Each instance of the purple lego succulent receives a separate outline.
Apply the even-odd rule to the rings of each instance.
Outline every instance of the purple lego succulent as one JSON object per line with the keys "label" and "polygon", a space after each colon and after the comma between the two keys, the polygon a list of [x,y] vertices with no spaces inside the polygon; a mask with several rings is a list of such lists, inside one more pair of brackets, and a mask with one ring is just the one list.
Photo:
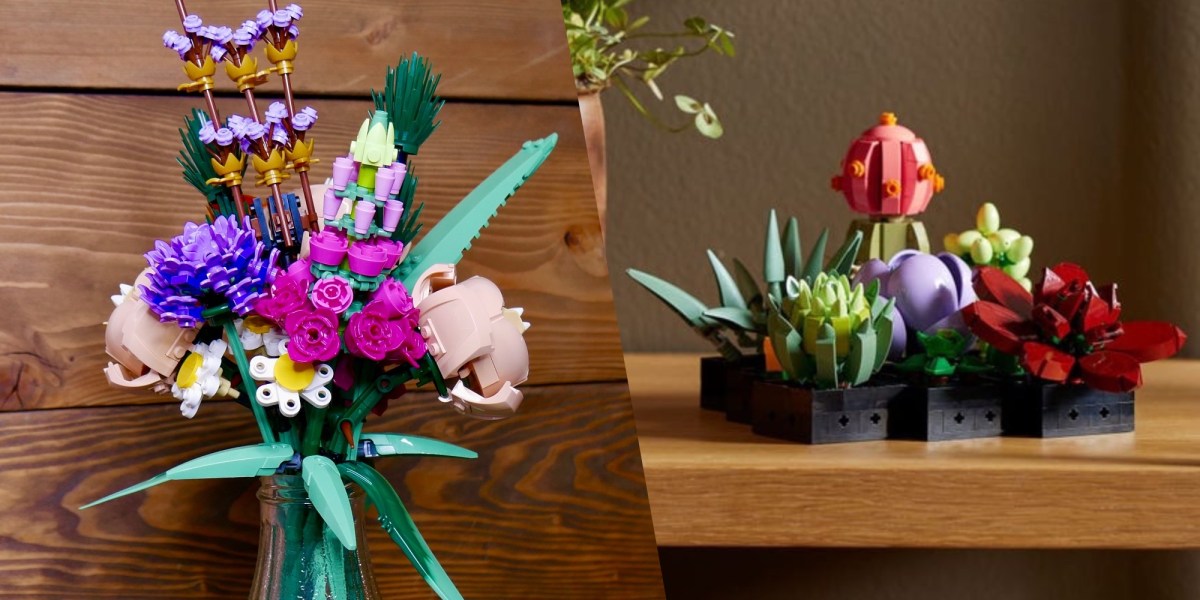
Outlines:
{"label": "purple lego succulent", "polygon": [[916,331],[932,334],[941,329],[952,329],[969,338],[971,334],[961,317],[959,310],[977,300],[973,287],[970,267],[960,258],[950,253],[931,255],[911,250],[897,252],[887,263],[874,258],[862,266],[854,279],[855,284],[879,280],[881,297],[895,299],[894,325],[890,356],[894,359],[904,355],[910,335],[915,336]]}
{"label": "purple lego succulent", "polygon": [[272,269],[277,257],[277,250],[265,254],[265,246],[257,240],[247,217],[240,225],[236,218],[220,216],[211,224],[186,223],[182,234],[167,242],[157,241],[154,249],[145,255],[150,268],[150,283],[141,287],[142,298],[162,322],[174,322],[185,328],[195,327],[201,322],[203,309],[226,302],[239,315],[247,314],[270,282]]}

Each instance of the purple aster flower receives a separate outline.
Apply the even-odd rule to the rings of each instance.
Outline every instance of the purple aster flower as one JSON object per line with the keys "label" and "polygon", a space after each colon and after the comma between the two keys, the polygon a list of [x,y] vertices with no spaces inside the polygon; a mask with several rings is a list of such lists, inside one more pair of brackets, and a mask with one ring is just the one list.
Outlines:
{"label": "purple aster flower", "polygon": [[291,13],[286,10],[276,10],[272,17],[272,24],[277,27],[281,28],[285,28],[291,25],[292,17]]}
{"label": "purple aster flower", "polygon": [[305,107],[299,111],[296,115],[292,117],[291,123],[293,128],[298,131],[306,131],[311,128],[317,119],[317,111],[311,107]]}
{"label": "purple aster flower", "polygon": [[218,145],[224,147],[231,145],[233,143],[234,137],[232,130],[226,127],[222,127],[215,132],[215,140]]}
{"label": "purple aster flower", "polygon": [[277,125],[272,127],[271,138],[274,143],[283,146],[287,146],[290,142],[290,138],[285,127]]}
{"label": "purple aster flower", "polygon": [[260,30],[265,29],[273,24],[273,14],[270,10],[264,9],[257,14],[255,21]]}
{"label": "purple aster flower", "polygon": [[270,104],[265,113],[264,117],[267,123],[278,124],[288,117],[287,109],[284,103],[276,101]]}
{"label": "purple aster flower", "polygon": [[303,11],[300,5],[293,3],[286,6],[283,10],[289,12],[292,16],[293,20],[299,20],[303,15]]}
{"label": "purple aster flower", "polygon": [[217,134],[212,122],[202,117],[201,116],[202,124],[198,131],[198,137],[203,144],[211,144],[216,140]]}
{"label": "purple aster flower", "polygon": [[186,36],[181,34],[174,30],[169,30],[164,33],[163,38],[163,42],[164,46],[177,52],[181,59],[185,58],[186,53],[192,49],[193,45],[190,39]]}
{"label": "purple aster flower", "polygon": [[182,22],[186,32],[192,34],[196,34],[201,30],[203,23],[200,17],[194,14],[190,14],[185,17]]}
{"label": "purple aster flower", "polygon": [[246,315],[270,283],[273,266],[277,258],[277,251],[265,252],[265,246],[257,240],[248,217],[240,224],[236,218],[220,216],[211,224],[186,223],[182,234],[167,242],[157,241],[153,250],[145,255],[150,268],[149,284],[141,287],[142,297],[162,322],[176,322],[181,327],[190,328],[200,324],[203,309],[226,301],[236,314]]}

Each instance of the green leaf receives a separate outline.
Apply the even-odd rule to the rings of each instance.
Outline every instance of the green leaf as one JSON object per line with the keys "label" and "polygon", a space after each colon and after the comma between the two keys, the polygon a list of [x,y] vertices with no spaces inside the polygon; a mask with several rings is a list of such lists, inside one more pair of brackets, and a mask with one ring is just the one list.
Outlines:
{"label": "green leaf", "polygon": [[854,263],[857,254],[863,239],[863,235],[861,231],[856,231],[850,235],[844,243],[838,250],[828,264],[826,270],[841,275],[849,275]]}
{"label": "green leaf", "polygon": [[799,342],[799,335],[791,324],[780,312],[780,307],[773,302],[768,302],[767,330],[777,359],[787,378],[795,378],[796,370],[792,361],[793,354],[790,350],[790,343],[789,336],[795,334],[797,346]]}
{"label": "green leaf", "polygon": [[740,292],[747,303],[747,307],[753,309],[757,307],[761,307],[763,299],[762,293],[756,281],[744,263],[735,257],[733,260],[734,268],[734,275]]}
{"label": "green leaf", "polygon": [[698,34],[704,34],[708,29],[708,25],[706,20],[701,17],[692,17],[684,20],[684,26],[691,31]]}
{"label": "green leaf", "polygon": [[716,280],[722,305],[728,307],[745,310],[747,303],[742,295],[735,280],[714,252],[710,249],[706,252]]}
{"label": "green leaf", "polygon": [[894,299],[888,301],[878,316],[873,319],[874,325],[879,342],[876,347],[876,356],[874,370],[877,371],[882,367],[889,353],[894,331],[894,319],[893,315],[894,303]]}
{"label": "green leaf", "polygon": [[653,275],[634,269],[627,269],[627,274],[670,307],[693,328],[704,328],[707,324],[704,318],[704,312],[709,309],[706,305],[688,293],[674,285]]}
{"label": "green leaf", "polygon": [[220,451],[185,462],[141,483],[129,487],[83,506],[81,510],[155,486],[168,481],[198,479],[257,477],[273,474],[282,463],[292,458],[295,453],[292,447],[285,443],[275,443],[238,447]]}
{"label": "green leaf", "polygon": [[315,509],[345,548],[352,551],[356,549],[356,539],[354,521],[347,492],[337,466],[329,458],[319,455],[311,455],[302,460],[302,475],[306,491]]}
{"label": "green leaf", "polygon": [[377,509],[379,522],[384,530],[403,552],[426,582],[442,600],[463,600],[462,596],[421,535],[414,522],[390,483],[377,471],[364,463],[344,463],[339,466],[342,475],[362,488],[370,501]]}
{"label": "green leaf", "polygon": [[831,389],[839,387],[838,366],[838,360],[836,350],[836,332],[829,323],[824,323],[821,328],[815,345],[816,349],[814,357],[816,365],[815,384],[820,389]]}
{"label": "green leaf", "polygon": [[786,276],[782,244],[780,240],[776,213],[773,208],[769,214],[767,229],[765,237],[764,256],[764,278],[768,286],[768,293],[778,301],[780,297],[780,287]]}
{"label": "green leaf", "polygon": [[435,119],[446,102],[436,94],[441,75],[432,73],[429,60],[414,52],[410,58],[402,58],[396,66],[388,68],[383,92],[371,91],[375,109],[385,111],[394,127],[396,147],[411,155],[417,154],[420,147],[441,123]]}
{"label": "green leaf", "polygon": [[794,217],[790,217],[785,226],[783,241],[785,270],[787,274],[798,279],[802,277],[803,264],[803,255],[800,236],[798,228],[798,220]]}
{"label": "green leaf", "polygon": [[689,114],[696,114],[701,113],[704,109],[704,104],[690,97],[683,95],[677,95],[673,97],[678,108],[682,111]]}
{"label": "green leaf", "polygon": [[468,459],[474,459],[478,456],[476,452],[442,441],[425,437],[404,434],[378,433],[368,433],[361,436],[362,440],[370,441],[375,449],[375,453],[380,456],[407,455],[435,456]]}
{"label": "green leaf", "polygon": [[704,314],[705,316],[729,326],[732,328],[751,332],[755,331],[757,327],[751,312],[744,308],[723,306],[707,310]]}
{"label": "green leaf", "polygon": [[804,270],[803,279],[811,283],[816,279],[817,275],[821,272],[827,245],[828,235],[828,229],[823,227],[817,241],[810,252],[808,262]]}
{"label": "green leaf", "polygon": [[708,104],[705,104],[703,109],[695,118],[695,125],[698,131],[703,135],[711,139],[719,139],[723,134],[723,127],[717,117]]}
{"label": "green leaf", "polygon": [[717,42],[720,47],[723,54],[730,57],[735,57],[735,48],[732,39],[732,35],[728,32],[723,32],[717,37]]}
{"label": "green leaf", "polygon": [[878,339],[875,332],[871,327],[870,321],[864,321],[862,330],[851,334],[849,352],[847,356],[845,371],[845,379],[851,387],[865,383],[875,371],[875,362],[877,355],[877,345]]}

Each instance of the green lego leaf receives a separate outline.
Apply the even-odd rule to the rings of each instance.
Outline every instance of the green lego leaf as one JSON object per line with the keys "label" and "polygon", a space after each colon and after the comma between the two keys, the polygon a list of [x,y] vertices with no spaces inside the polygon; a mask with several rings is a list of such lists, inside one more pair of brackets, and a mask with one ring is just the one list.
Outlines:
{"label": "green lego leaf", "polygon": [[845,379],[851,387],[867,382],[875,371],[875,364],[879,339],[870,321],[866,320],[857,332],[853,333],[850,338],[850,345],[845,368]]}
{"label": "green lego leaf", "polygon": [[818,388],[823,389],[837,388],[840,382],[838,375],[838,359],[836,349],[836,332],[830,324],[824,323],[820,329],[816,343],[814,356],[816,369],[814,382]]}
{"label": "green lego leaf", "polygon": [[370,433],[361,435],[361,439],[369,441],[374,445],[377,454],[381,456],[400,455],[414,455],[446,457],[468,459],[474,459],[478,456],[476,452],[439,440],[419,436],[383,433]]}
{"label": "green lego leaf", "polygon": [[745,308],[725,307],[716,307],[705,311],[703,316],[728,326],[733,329],[751,332],[755,332],[758,328],[751,312]]}
{"label": "green lego leaf", "polygon": [[673,310],[693,328],[702,328],[708,325],[704,314],[709,308],[699,300],[677,286],[655,276],[635,269],[627,269],[627,274],[669,306]]}
{"label": "green lego leaf", "polygon": [[828,235],[828,228],[823,228],[817,240],[810,252],[808,263],[804,269],[803,275],[803,279],[811,283],[817,276],[821,272],[827,245]]}
{"label": "green lego leaf", "polygon": [[798,278],[802,277],[803,265],[803,255],[797,219],[794,217],[788,219],[784,232],[784,259],[785,271],[787,275]]}
{"label": "green lego leaf", "polygon": [[736,258],[733,259],[735,280],[742,296],[746,301],[748,306],[753,310],[762,305],[763,299],[762,292],[753,276],[743,262]]}
{"label": "green lego leaf", "polygon": [[[876,356],[874,370],[877,371],[882,368],[889,352],[894,331],[894,299],[887,301],[879,312],[878,316],[873,316],[873,325],[879,342],[876,347]],[[877,297],[876,302],[880,301]]]}
{"label": "green lego leaf", "polygon": [[421,146],[441,123],[435,119],[446,101],[437,96],[437,88],[441,75],[433,75],[429,60],[414,52],[410,58],[402,58],[396,67],[389,67],[383,92],[371,91],[375,109],[387,111],[395,132],[395,146],[406,154],[415,155]]}
{"label": "green lego leaf", "polygon": [[768,287],[768,294],[778,300],[780,295],[780,288],[785,279],[785,272],[783,250],[779,235],[776,211],[772,209],[769,214],[768,224],[765,238],[764,257],[764,278]]}
{"label": "green lego leaf", "polygon": [[490,175],[465,197],[415,244],[398,269],[396,277],[409,289],[413,289],[420,276],[435,264],[456,264],[474,240],[506,202],[540,166],[553,150],[557,141],[557,133],[542,139],[525,142],[520,150]]}
{"label": "green lego leaf", "polygon": [[800,343],[800,337],[792,325],[783,315],[780,311],[780,307],[773,302],[769,302],[767,310],[767,331],[776,357],[786,377],[794,379],[796,375],[796,369],[793,362],[792,341],[798,347]]}
{"label": "green lego leaf", "polygon": [[401,219],[392,235],[391,239],[400,242],[406,246],[414,239],[423,227],[420,217],[424,207],[424,202],[414,206],[414,199],[419,180],[415,173],[410,167],[403,180],[397,198],[402,203],[403,209]]}
{"label": "green lego leaf", "polygon": [[841,275],[848,275],[852,269],[857,254],[863,239],[863,235],[861,231],[854,231],[847,239],[844,243],[838,250],[828,264],[826,271],[834,272]]}
{"label": "green lego leaf", "polygon": [[722,305],[729,308],[746,309],[746,301],[743,297],[733,277],[712,250],[707,250],[707,255],[716,280]]}
{"label": "green lego leaf", "polygon": [[211,185],[205,182],[219,176],[212,166],[209,153],[206,146],[200,139],[198,133],[206,117],[204,112],[194,108],[190,117],[185,117],[185,127],[178,130],[183,147],[176,160],[183,170],[183,178],[205,197],[208,202],[217,204],[217,216],[237,215],[230,189],[222,185]]}
{"label": "green lego leaf", "polygon": [[319,455],[311,455],[302,460],[302,475],[306,491],[315,509],[345,548],[352,551],[356,549],[356,541],[354,521],[347,492],[337,466],[329,458]]}
{"label": "green lego leaf", "polygon": [[170,481],[194,479],[235,478],[256,477],[274,474],[280,465],[293,457],[295,453],[292,447],[285,443],[275,443],[239,447],[223,450],[188,461],[141,483],[129,487],[81,507],[82,510]]}
{"label": "green lego leaf", "polygon": [[384,530],[403,552],[434,592],[443,600],[463,600],[462,596],[421,535],[414,522],[390,483],[377,471],[364,463],[344,463],[339,466],[341,474],[364,490],[368,499],[377,509],[379,522]]}

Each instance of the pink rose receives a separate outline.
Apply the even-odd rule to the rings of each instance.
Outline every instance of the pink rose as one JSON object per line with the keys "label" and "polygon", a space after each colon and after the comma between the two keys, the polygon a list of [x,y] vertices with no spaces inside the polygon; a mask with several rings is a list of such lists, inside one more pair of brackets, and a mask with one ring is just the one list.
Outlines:
{"label": "pink rose", "polygon": [[397,280],[389,278],[383,281],[375,292],[371,295],[372,304],[378,303],[388,319],[395,319],[411,316],[415,319],[417,314],[411,297],[402,283]]}
{"label": "pink rose", "polygon": [[287,316],[284,326],[289,338],[287,349],[289,355],[293,361],[300,362],[327,361],[334,358],[340,350],[340,343],[338,335],[338,316],[327,308],[295,310]]}
{"label": "pink rose", "polygon": [[318,280],[312,288],[311,299],[314,306],[330,310],[337,314],[344,312],[352,304],[354,297],[353,290],[349,281],[339,276],[334,276]]}
{"label": "pink rose", "polygon": [[282,325],[290,313],[300,310],[308,306],[307,291],[307,282],[290,273],[277,276],[268,293],[256,301],[254,312],[278,325]]}
{"label": "pink rose", "polygon": [[418,362],[427,352],[426,342],[419,332],[416,317],[414,315],[403,319],[393,321],[402,340],[398,347],[388,355],[388,359],[397,361],[403,360],[414,367],[419,367]]}
{"label": "pink rose", "polygon": [[377,361],[383,360],[403,342],[403,337],[397,326],[387,319],[379,303],[371,302],[361,311],[351,316],[347,324],[344,334],[347,349],[351,354]]}

